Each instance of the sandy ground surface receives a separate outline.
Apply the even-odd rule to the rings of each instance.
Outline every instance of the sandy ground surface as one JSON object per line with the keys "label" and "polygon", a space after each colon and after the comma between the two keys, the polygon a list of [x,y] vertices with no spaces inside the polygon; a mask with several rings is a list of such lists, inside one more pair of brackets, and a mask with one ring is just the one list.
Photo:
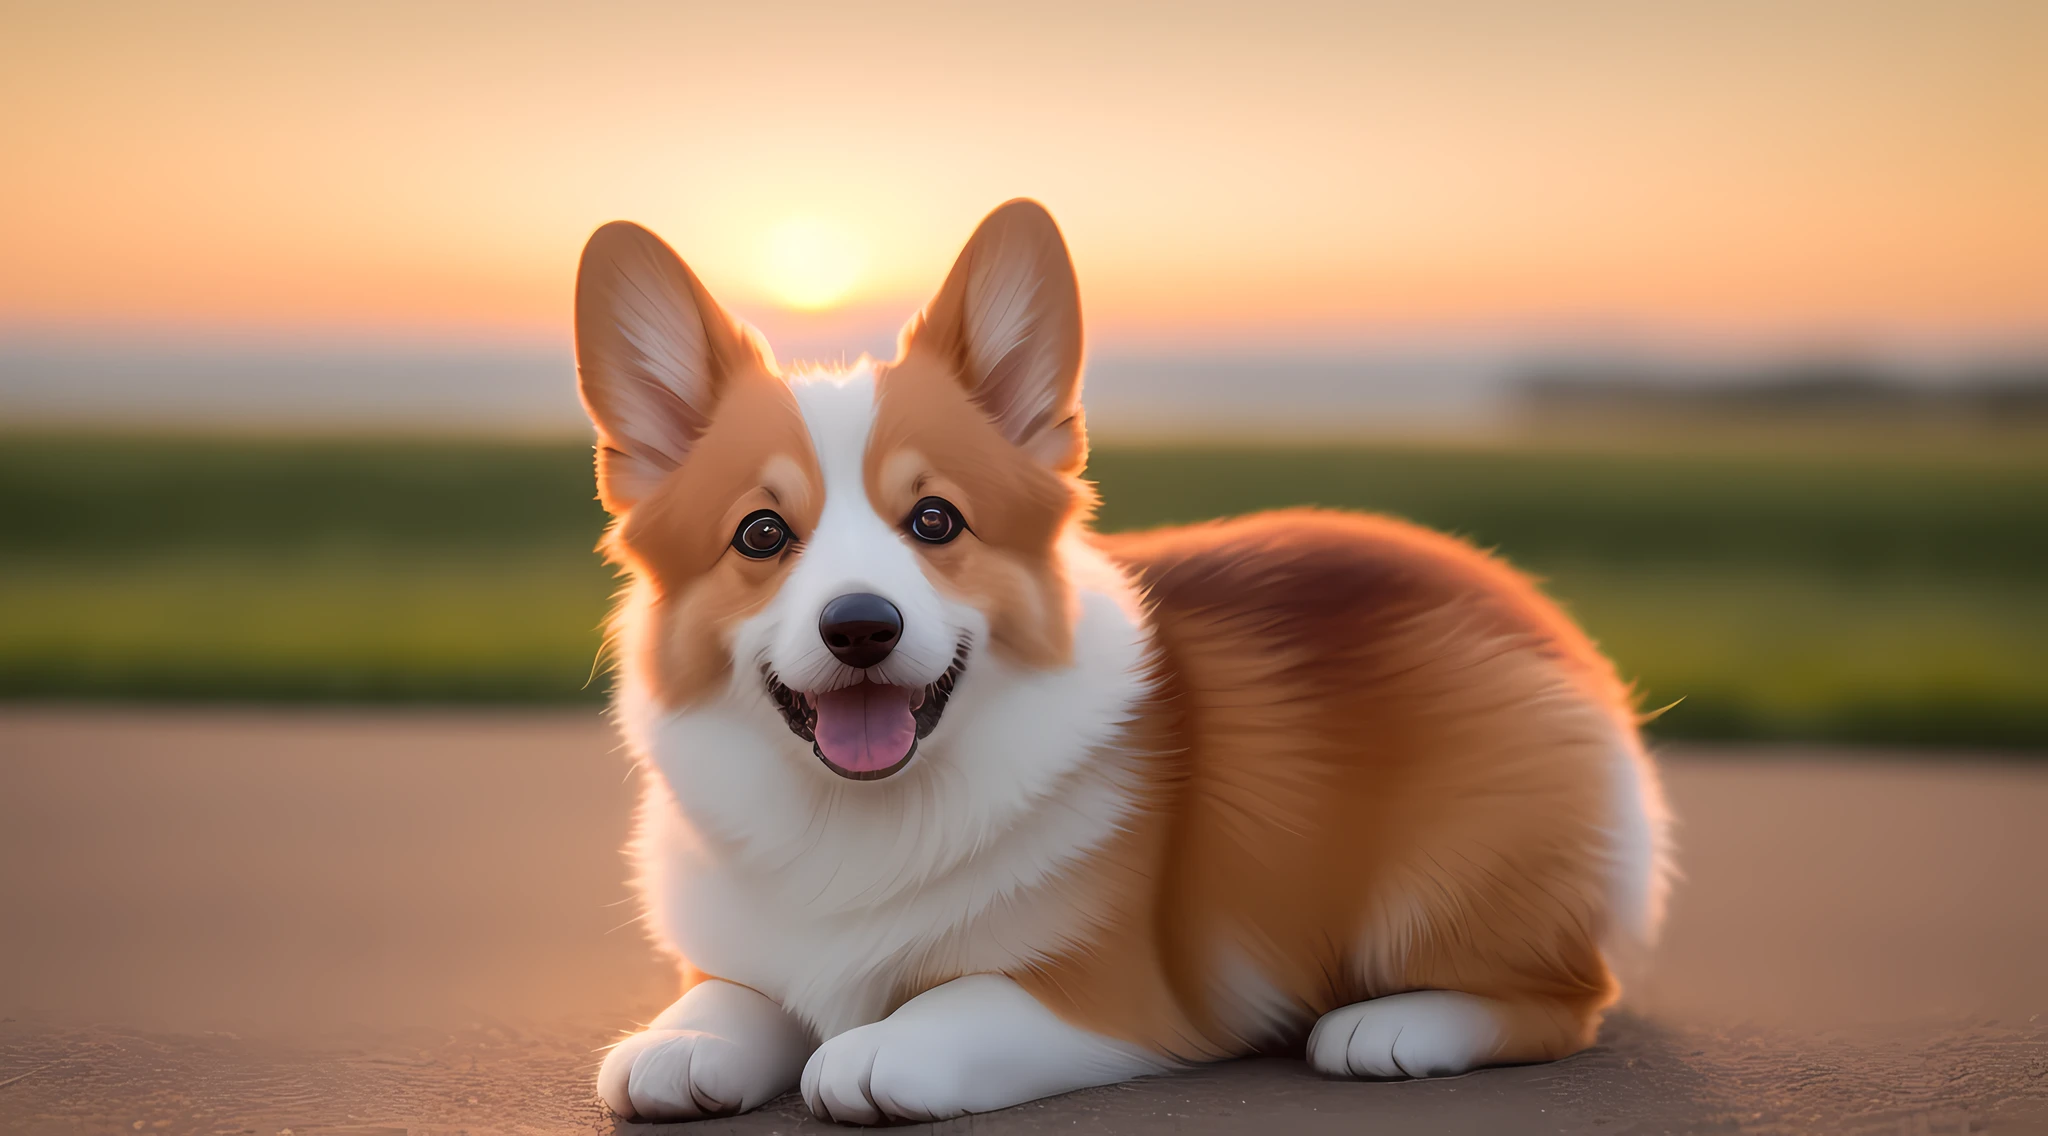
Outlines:
{"label": "sandy ground surface", "polygon": [[[634,794],[628,768],[594,713],[345,713],[0,709],[0,1131],[308,1134],[614,1130],[589,1090],[598,1047],[669,1000],[673,980],[637,934],[617,852]],[[1637,987],[1593,1050],[1565,1062],[1413,1084],[1325,1082],[1294,1061],[1258,1060],[1056,1099],[943,1127],[981,1132],[2048,1132],[2048,763],[1899,759],[1867,754],[1678,750],[1664,757],[1686,868],[1652,978]],[[694,1133],[822,1131],[788,1098],[753,1116],[695,1126]]]}

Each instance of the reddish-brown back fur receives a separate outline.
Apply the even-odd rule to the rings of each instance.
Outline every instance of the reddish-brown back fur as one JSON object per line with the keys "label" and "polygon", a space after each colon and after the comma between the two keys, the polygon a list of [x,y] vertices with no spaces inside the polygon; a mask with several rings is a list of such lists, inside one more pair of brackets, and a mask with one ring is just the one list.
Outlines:
{"label": "reddish-brown back fur", "polygon": [[[1519,574],[1460,542],[1385,518],[1301,511],[1100,540],[1145,588],[1157,635],[1162,688],[1138,727],[1151,749],[1145,806],[1123,837],[1091,866],[1092,883],[1112,895],[1096,940],[1018,978],[1064,1015],[1091,1028],[1191,1058],[1222,1057],[1301,1032],[1324,1011],[1367,998],[1413,989],[1453,989],[1510,1002],[1533,1018],[1511,1060],[1560,1056],[1582,1046],[1616,989],[1600,953],[1608,875],[1604,870],[1611,771],[1631,726],[1625,690],[1587,639]],[[1280,1024],[1233,1000],[1232,971],[1247,964],[1291,1007]]]}

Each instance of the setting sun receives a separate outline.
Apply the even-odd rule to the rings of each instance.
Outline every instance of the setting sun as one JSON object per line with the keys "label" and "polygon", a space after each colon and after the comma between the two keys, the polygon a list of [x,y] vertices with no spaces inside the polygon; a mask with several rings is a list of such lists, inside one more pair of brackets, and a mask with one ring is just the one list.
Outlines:
{"label": "setting sun", "polygon": [[790,307],[802,310],[826,309],[845,299],[862,275],[866,258],[860,240],[840,225],[812,217],[798,217],[784,220],[769,231],[760,270],[760,283],[778,300]]}

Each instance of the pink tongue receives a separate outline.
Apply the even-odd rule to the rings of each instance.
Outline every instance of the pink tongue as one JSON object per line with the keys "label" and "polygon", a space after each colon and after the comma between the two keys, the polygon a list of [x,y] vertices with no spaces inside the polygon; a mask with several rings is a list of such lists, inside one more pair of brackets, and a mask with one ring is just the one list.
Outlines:
{"label": "pink tongue", "polygon": [[813,735],[823,757],[839,769],[853,773],[871,773],[889,768],[906,757],[916,738],[910,688],[864,682],[811,696],[818,712]]}

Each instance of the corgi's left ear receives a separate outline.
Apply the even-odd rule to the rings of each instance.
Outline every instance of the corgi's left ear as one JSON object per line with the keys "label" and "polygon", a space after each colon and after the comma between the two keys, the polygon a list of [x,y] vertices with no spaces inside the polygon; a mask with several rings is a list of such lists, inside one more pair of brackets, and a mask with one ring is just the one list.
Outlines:
{"label": "corgi's left ear", "polygon": [[902,355],[930,351],[955,370],[971,395],[1008,439],[1047,466],[1064,473],[1078,473],[1087,463],[1087,442],[1081,400],[1082,327],[1077,282],[1066,245],[1051,215],[1036,201],[1016,199],[994,210],[975,230],[936,297],[905,332]]}

